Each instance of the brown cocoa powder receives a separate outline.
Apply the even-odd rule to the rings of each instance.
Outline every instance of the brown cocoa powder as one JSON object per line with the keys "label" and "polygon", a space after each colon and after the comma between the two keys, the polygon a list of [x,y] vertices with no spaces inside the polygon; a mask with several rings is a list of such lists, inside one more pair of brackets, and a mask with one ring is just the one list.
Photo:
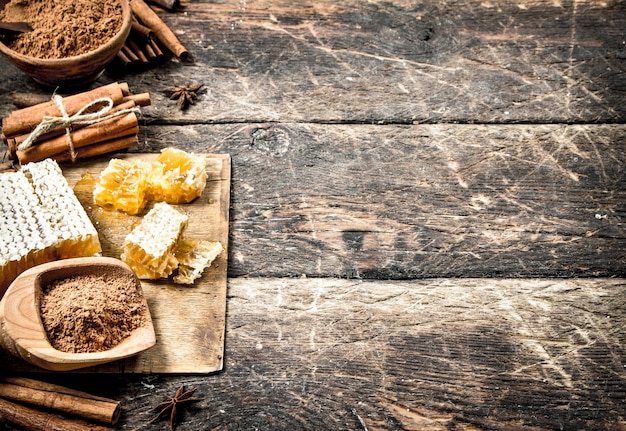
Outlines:
{"label": "brown cocoa powder", "polygon": [[119,0],[11,0],[0,13],[0,21],[17,22],[21,21],[28,22],[34,31],[21,34],[13,40],[7,43],[10,48],[22,54],[43,59],[55,59],[78,55],[91,51],[105,43],[120,31],[122,23],[122,8]]}
{"label": "brown cocoa powder", "polygon": [[145,304],[132,278],[103,275],[78,275],[63,279],[56,280],[47,286],[43,286],[40,307],[40,315],[51,345],[58,350],[71,353],[100,352],[114,347],[130,335],[132,331],[145,323]]}

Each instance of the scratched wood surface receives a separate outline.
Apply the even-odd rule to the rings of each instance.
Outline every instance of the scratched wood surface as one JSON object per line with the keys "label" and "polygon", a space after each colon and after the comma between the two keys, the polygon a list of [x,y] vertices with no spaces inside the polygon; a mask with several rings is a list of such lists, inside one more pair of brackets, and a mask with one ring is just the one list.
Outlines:
{"label": "scratched wood surface", "polygon": [[[232,191],[224,370],[211,376],[53,376],[49,378],[121,399],[124,410],[118,429],[163,430],[165,422],[148,424],[151,408],[184,384],[206,399],[183,412],[177,429],[551,430],[555,429],[626,430],[624,348],[625,181],[626,1],[455,1],[206,0],[183,3],[186,10],[173,14],[158,12],[175,30],[192,55],[188,62],[168,61],[146,71],[110,70],[98,83],[124,80],[134,92],[151,91],[153,104],[143,110],[138,152],[154,152],[174,142],[183,149],[232,156]],[[15,91],[49,95],[0,57],[0,116],[12,111]],[[196,105],[181,113],[165,94],[174,85],[205,83]]]}
{"label": "scratched wood surface", "polygon": [[[156,109],[146,110],[146,121],[180,124],[285,121],[309,123],[392,123],[413,124],[417,122],[502,123],[624,122],[626,110],[623,104],[626,12],[624,1],[526,1],[449,1],[323,0],[205,0],[183,2],[186,11],[174,14],[161,13],[191,53],[189,62],[167,62],[156,68],[125,74],[120,69],[99,81],[123,78],[137,91],[151,91]],[[2,58],[1,115],[11,110],[10,97],[14,91],[41,90]],[[195,108],[182,114],[164,93],[173,86],[193,82],[205,83],[207,92]]]}
{"label": "scratched wood surface", "polygon": [[621,125],[333,125],[282,123],[278,124],[194,125],[184,127],[152,126],[144,130],[151,148],[159,148],[173,138],[188,149],[202,135],[213,152],[230,153],[234,164],[230,275],[366,278],[481,277],[504,276],[563,277],[624,276],[626,267],[624,204],[626,200],[626,129]]}
{"label": "scratched wood surface", "polygon": [[106,389],[108,395],[124,399],[123,420],[129,429],[164,429],[164,423],[146,427],[153,401],[169,396],[177,384],[198,388],[197,395],[206,399],[185,411],[177,429],[354,430],[623,430],[626,407],[626,374],[624,370],[626,307],[624,279],[451,279],[396,281],[363,281],[334,279],[236,278],[229,281],[226,371],[210,378],[157,376],[118,380],[120,384]]}
{"label": "scratched wood surface", "polygon": [[148,86],[166,102],[162,91],[177,83],[199,81],[207,85],[205,98],[198,108],[182,114],[172,105],[149,116],[155,121],[213,123],[287,121],[310,123],[374,123],[411,124],[424,122],[495,123],[523,123],[624,122],[626,110],[623,104],[626,12],[624,1],[420,1],[300,0],[231,0],[187,2],[186,13],[166,16],[192,50],[193,63],[173,64],[137,75],[134,82]]}

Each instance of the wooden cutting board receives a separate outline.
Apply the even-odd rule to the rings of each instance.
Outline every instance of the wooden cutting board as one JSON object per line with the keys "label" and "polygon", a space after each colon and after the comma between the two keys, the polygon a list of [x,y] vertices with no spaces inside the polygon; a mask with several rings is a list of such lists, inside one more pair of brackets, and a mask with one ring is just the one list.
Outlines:
{"label": "wooden cutting board", "polygon": [[[150,349],[132,358],[81,370],[83,372],[106,373],[208,373],[221,370],[223,366],[227,279],[227,258],[230,194],[230,156],[222,154],[196,154],[206,158],[208,178],[206,187],[201,197],[191,203],[176,206],[181,211],[189,215],[189,224],[184,236],[191,239],[203,239],[222,242],[225,250],[192,286],[176,285],[171,280],[155,281],[141,281],[152,316],[158,343]],[[110,157],[89,160],[61,166],[65,176],[89,215],[99,233],[104,256],[119,258],[124,239],[144,213],[132,217],[118,212],[104,210],[93,204],[92,191],[101,171],[106,167]],[[0,351],[0,370],[20,372],[47,372],[8,355]],[[125,153],[112,156],[127,159],[155,160],[158,154],[137,154]]]}

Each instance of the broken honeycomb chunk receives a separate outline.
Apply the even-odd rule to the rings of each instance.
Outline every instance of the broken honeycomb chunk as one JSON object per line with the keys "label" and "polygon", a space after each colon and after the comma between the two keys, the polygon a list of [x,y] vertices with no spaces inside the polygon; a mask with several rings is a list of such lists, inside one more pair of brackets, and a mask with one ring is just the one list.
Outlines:
{"label": "broken honeycomb chunk", "polygon": [[201,195],[205,187],[207,178],[206,163],[204,159],[175,148],[166,148],[161,153],[157,159],[156,163],[152,165],[152,170],[150,174],[150,193],[154,201],[163,201],[172,204],[180,204],[190,202]]}
{"label": "broken honeycomb chunk", "polygon": [[209,267],[214,260],[225,250],[220,242],[213,242],[202,240],[183,239],[179,242],[176,257],[179,263],[178,273],[173,279],[175,283],[182,284],[193,284],[196,279],[200,277],[205,269]]}
{"label": "broken honeycomb chunk", "polygon": [[113,158],[102,172],[94,190],[94,201],[98,206],[108,209],[115,209],[133,215],[138,214],[149,201],[164,202],[171,204],[189,203],[201,195],[206,185],[207,176],[205,159],[175,148],[165,148],[154,163],[141,160],[131,161]]}
{"label": "broken honeycomb chunk", "polygon": [[121,260],[128,264],[140,279],[155,279],[168,277],[178,266],[178,261],[175,256],[177,245],[188,222],[188,217],[166,203],[162,202],[156,204],[143,218],[141,222],[126,236],[123,246],[123,251],[121,255]]}
{"label": "broken honeycomb chunk", "polygon": [[57,163],[49,158],[42,161],[24,165],[20,171],[0,174],[0,208],[2,212],[0,219],[0,298],[13,280],[23,271],[40,264],[63,258],[91,256],[101,251],[98,233],[62,173]]}
{"label": "broken honeycomb chunk", "polygon": [[147,170],[150,168],[145,164],[141,162],[132,162],[121,159],[111,159],[107,167],[101,172],[100,177],[94,188],[94,200],[97,205],[106,209],[113,209],[124,212],[131,215],[137,215],[145,206],[147,201],[148,179]]}

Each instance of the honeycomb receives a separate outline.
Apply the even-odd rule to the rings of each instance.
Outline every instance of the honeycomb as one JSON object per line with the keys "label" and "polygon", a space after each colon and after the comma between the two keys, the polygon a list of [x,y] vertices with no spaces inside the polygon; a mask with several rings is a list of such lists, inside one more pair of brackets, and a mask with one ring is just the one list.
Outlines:
{"label": "honeycomb", "polygon": [[65,258],[89,256],[102,252],[97,232],[64,176],[57,163],[49,158],[40,162],[25,164],[20,171],[0,174],[0,208],[2,212],[0,219],[0,298],[13,280],[23,271],[36,265]]}
{"label": "honeycomb", "polygon": [[113,158],[102,172],[94,190],[94,200],[97,205],[107,209],[113,209],[135,215],[142,211],[146,204],[150,201],[174,204],[188,203],[200,196],[205,188],[207,179],[206,166],[206,161],[202,158],[174,148],[168,148],[163,150],[154,163],[143,161],[129,161]]}
{"label": "honeycomb", "polygon": [[120,259],[129,265],[140,279],[155,279],[168,277],[178,266],[178,261],[175,255],[179,240],[188,223],[188,217],[165,202],[161,202],[156,204],[143,218],[139,224],[127,235],[123,244],[123,250]]}
{"label": "honeycomb", "polygon": [[101,172],[100,177],[94,188],[94,201],[97,205],[106,209],[112,209],[124,212],[131,215],[135,215],[142,211],[147,202],[148,180],[148,176],[149,166],[142,162],[131,162],[120,159],[111,159],[106,168]]}
{"label": "honeycomb", "polygon": [[201,240],[182,239],[179,244],[175,255],[179,263],[178,269],[178,273],[173,279],[176,284],[193,284],[196,279],[200,277],[205,269],[209,267],[214,260],[225,250],[220,242],[213,242]]}
{"label": "honeycomb", "polygon": [[152,170],[149,178],[151,198],[155,201],[163,201],[172,204],[177,204],[188,203],[200,196],[205,188],[207,178],[206,167],[206,162],[203,158],[197,157],[178,149],[172,148],[166,148],[161,153],[157,159],[156,163],[152,165]]}

